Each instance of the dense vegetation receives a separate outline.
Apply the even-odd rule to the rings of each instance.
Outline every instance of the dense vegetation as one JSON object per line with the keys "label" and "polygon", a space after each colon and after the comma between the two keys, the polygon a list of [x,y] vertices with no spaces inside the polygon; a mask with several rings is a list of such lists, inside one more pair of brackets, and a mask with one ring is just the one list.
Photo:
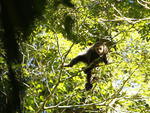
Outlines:
{"label": "dense vegetation", "polygon": [[[23,81],[23,85],[26,89],[25,92],[21,92],[21,95],[25,97],[22,100],[23,112],[28,113],[90,113],[96,112],[97,113],[146,113],[150,112],[150,31],[150,2],[143,0],[72,0],[71,2],[64,0],[48,0],[48,3],[42,16],[34,21],[34,29],[29,37],[28,41],[20,43],[20,49],[23,58],[21,67],[22,71],[22,75],[17,77]],[[71,68],[63,68],[62,65],[69,62],[74,57],[91,45],[103,38],[108,39],[115,43],[115,46],[111,47],[110,51],[108,55],[109,63],[108,65],[100,64],[100,67],[93,70],[93,87],[90,91],[86,91],[84,86],[86,82],[86,76],[81,69],[85,66],[82,62]],[[5,59],[5,52],[3,48],[0,49],[1,54],[0,59],[0,105],[5,103],[4,96],[8,96],[7,91],[9,88],[9,80],[7,76],[8,71]]]}

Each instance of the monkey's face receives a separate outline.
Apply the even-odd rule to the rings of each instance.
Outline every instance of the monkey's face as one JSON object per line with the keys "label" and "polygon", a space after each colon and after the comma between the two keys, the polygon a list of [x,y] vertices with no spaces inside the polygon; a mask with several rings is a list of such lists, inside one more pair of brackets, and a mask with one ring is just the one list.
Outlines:
{"label": "monkey's face", "polygon": [[96,53],[100,55],[104,54],[103,53],[103,46],[99,46],[95,48]]}
{"label": "monkey's face", "polygon": [[101,45],[96,47],[95,46],[95,50],[97,54],[102,55],[107,54],[108,53],[108,49],[106,45]]}

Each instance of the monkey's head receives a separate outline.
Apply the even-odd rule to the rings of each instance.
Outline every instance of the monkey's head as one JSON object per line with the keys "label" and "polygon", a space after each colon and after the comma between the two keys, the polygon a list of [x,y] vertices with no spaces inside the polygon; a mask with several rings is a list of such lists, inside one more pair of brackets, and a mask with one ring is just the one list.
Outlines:
{"label": "monkey's head", "polygon": [[108,47],[106,46],[106,42],[102,42],[104,43],[97,43],[94,48],[95,48],[96,53],[100,55],[106,55],[108,52]]}

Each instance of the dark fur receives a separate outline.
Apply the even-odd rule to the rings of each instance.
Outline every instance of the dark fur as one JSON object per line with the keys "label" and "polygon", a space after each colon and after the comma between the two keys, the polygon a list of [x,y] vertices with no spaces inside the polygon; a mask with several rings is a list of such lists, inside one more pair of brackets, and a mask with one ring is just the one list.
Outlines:
{"label": "dark fur", "polygon": [[[108,61],[106,55],[108,53],[108,49],[105,42],[97,42],[97,43],[92,46],[92,47],[88,49],[86,53],[79,55],[73,59],[71,61],[69,64],[64,66],[65,67],[71,67],[80,62],[83,62],[87,64],[87,68],[83,71],[87,74],[87,82],[85,86],[86,90],[88,90],[92,88],[91,79],[92,74],[91,73],[92,69],[96,67],[100,62],[105,62],[103,63],[108,64]],[[98,52],[96,48],[99,47],[97,48],[102,47],[99,49],[103,51],[102,52]]]}

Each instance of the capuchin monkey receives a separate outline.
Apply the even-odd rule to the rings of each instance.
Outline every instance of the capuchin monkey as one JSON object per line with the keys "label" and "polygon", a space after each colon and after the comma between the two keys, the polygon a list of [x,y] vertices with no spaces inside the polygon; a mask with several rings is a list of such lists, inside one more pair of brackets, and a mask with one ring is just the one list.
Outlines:
{"label": "capuchin monkey", "polygon": [[72,59],[70,63],[66,65],[63,66],[66,67],[71,67],[80,62],[82,62],[86,64],[87,64],[87,66],[85,70],[84,69],[85,74],[87,74],[86,80],[87,78],[87,83],[85,84],[85,88],[86,90],[90,90],[92,87],[91,78],[92,74],[91,73],[93,68],[97,67],[100,62],[105,62],[103,63],[108,64],[107,56],[106,56],[108,52],[108,48],[107,45],[108,41],[106,40],[102,40],[104,41],[99,41],[97,42],[90,48],[84,53]]}

